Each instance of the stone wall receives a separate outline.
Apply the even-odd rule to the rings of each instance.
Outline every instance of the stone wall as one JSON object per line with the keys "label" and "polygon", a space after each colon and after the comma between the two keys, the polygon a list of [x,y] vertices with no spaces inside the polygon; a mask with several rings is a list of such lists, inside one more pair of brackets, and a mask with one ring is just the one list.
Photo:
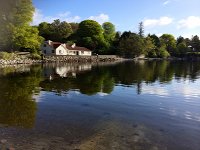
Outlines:
{"label": "stone wall", "polygon": [[43,62],[91,62],[106,61],[115,61],[119,59],[116,55],[98,55],[94,56],[43,56]]}
{"label": "stone wall", "polygon": [[29,64],[40,63],[57,62],[113,62],[121,59],[114,55],[99,55],[97,56],[43,56],[43,59],[41,60],[37,60],[31,59],[27,57],[15,57],[14,59],[10,60],[6,60],[0,59],[0,65],[6,65],[23,64]]}
{"label": "stone wall", "polygon": [[7,65],[22,64],[28,64],[41,63],[42,61],[43,60],[38,60],[26,59],[22,59],[16,58],[18,59],[10,60],[6,60],[0,59],[0,65]]}

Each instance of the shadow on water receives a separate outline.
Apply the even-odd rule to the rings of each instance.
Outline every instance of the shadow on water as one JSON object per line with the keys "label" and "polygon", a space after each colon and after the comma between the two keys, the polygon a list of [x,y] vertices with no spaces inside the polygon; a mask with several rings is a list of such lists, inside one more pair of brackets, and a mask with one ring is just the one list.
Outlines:
{"label": "shadow on water", "polygon": [[[102,149],[122,149],[126,150],[131,149],[168,149],[172,150],[179,149],[185,150],[191,149],[198,150],[200,137],[198,124],[200,120],[198,108],[200,104],[197,99],[200,95],[195,84],[199,82],[200,72],[200,64],[196,62],[170,61],[140,61],[132,62],[128,61],[116,64],[47,64],[32,66],[20,66],[0,68],[0,139],[6,139],[18,149],[79,149],[83,150]],[[195,85],[192,89],[186,89],[185,84],[186,80],[189,88]],[[183,87],[184,94],[177,92]],[[189,93],[188,90],[194,90]]]}

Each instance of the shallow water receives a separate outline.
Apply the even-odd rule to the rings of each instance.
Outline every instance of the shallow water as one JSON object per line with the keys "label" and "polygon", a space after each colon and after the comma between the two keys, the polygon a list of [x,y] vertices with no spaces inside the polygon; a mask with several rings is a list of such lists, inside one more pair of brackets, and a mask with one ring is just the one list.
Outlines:
{"label": "shallow water", "polygon": [[28,149],[35,150],[41,149],[92,150],[113,150],[180,150],[200,150],[200,62],[162,61],[145,61],[133,62],[129,61],[120,63],[112,64],[51,64],[32,66],[20,66],[0,68],[0,138],[1,142],[0,147],[13,147],[20,150]]}

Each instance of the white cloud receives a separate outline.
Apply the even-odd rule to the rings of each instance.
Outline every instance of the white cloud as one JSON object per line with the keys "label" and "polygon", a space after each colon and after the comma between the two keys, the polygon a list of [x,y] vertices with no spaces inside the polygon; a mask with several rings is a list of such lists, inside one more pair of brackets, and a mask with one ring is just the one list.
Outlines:
{"label": "white cloud", "polygon": [[184,32],[181,36],[185,38],[187,38],[191,39],[193,35],[197,35],[196,34],[190,33],[186,33]]}
{"label": "white cloud", "polygon": [[163,35],[163,33],[157,33],[155,34],[159,37]]}
{"label": "white cloud", "polygon": [[199,27],[200,27],[200,17],[194,16],[190,16],[185,19],[183,19],[178,22],[178,26],[177,27],[178,29],[183,28],[193,29]]}
{"label": "white cloud", "polygon": [[173,22],[173,18],[168,17],[164,16],[165,17],[161,17],[158,19],[148,19],[144,20],[144,26],[146,27],[150,27],[151,28],[157,26],[165,26],[171,24]]}
{"label": "white cloud", "polygon": [[[81,17],[79,16],[71,16],[71,13],[70,12],[66,12],[60,13],[56,15],[52,16],[44,16],[44,15],[41,10],[37,9],[36,8],[33,18],[33,22],[30,24],[35,25],[37,25],[42,22],[45,22],[52,23],[54,20],[59,19],[62,21],[71,22],[79,22],[81,21]],[[86,19],[94,20],[100,23],[101,24],[105,22],[109,21],[109,16],[106,14],[102,13],[96,16],[91,16]]]}
{"label": "white cloud", "polygon": [[88,19],[97,21],[98,22],[101,24],[105,22],[109,21],[109,16],[107,14],[101,13],[100,15],[96,16],[90,16]]}
{"label": "white cloud", "polygon": [[163,5],[166,5],[170,3],[171,1],[168,0],[164,2]]}
{"label": "white cloud", "polygon": [[32,25],[37,25],[42,22],[48,22],[50,23],[57,19],[60,19],[61,21],[72,22],[79,22],[81,18],[78,16],[69,16],[72,14],[69,12],[64,12],[54,16],[44,16],[41,10],[37,9],[36,8],[34,15]]}

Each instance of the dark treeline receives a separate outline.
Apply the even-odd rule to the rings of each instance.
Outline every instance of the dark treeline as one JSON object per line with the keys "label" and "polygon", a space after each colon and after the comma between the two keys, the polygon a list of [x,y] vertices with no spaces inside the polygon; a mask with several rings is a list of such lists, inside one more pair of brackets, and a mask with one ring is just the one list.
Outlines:
{"label": "dark treeline", "polygon": [[115,25],[110,22],[106,22],[101,25],[97,22],[92,20],[85,20],[79,23],[68,23],[64,21],[56,20],[51,23],[43,22],[36,26],[31,26],[34,10],[32,0],[9,0],[5,1],[0,1],[0,51],[28,51],[32,53],[40,54],[40,46],[43,40],[49,40],[71,44],[76,43],[80,46],[86,47],[90,49],[95,53],[100,54],[114,54],[119,55],[123,57],[127,57],[131,58],[139,56],[142,54],[148,57],[158,57],[163,58],[171,56],[182,57],[188,55],[194,54],[198,55],[200,50],[200,40],[198,36],[194,36],[190,39],[181,37],[181,36],[176,39],[173,35],[169,34],[164,34],[159,37],[154,34],[144,35],[144,31],[143,22],[139,23],[139,30],[134,33],[130,31],[126,31],[122,33],[115,30]]}

